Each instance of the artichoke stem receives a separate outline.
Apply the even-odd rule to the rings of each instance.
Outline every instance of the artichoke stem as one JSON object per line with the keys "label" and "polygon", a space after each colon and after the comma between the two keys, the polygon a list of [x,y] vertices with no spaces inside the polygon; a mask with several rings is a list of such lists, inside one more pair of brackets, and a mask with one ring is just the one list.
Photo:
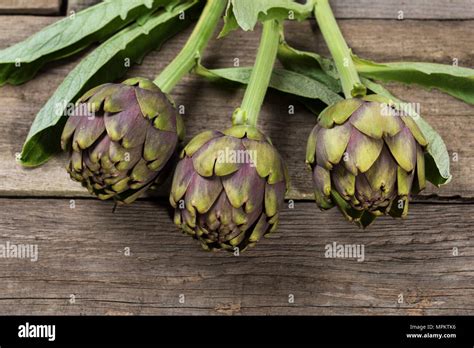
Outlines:
{"label": "artichoke stem", "polygon": [[351,56],[351,52],[342,34],[329,4],[329,0],[317,0],[315,8],[315,16],[326,43],[334,60],[341,79],[342,86],[345,97],[348,99],[355,97],[363,97],[366,93],[366,89],[360,79]]}
{"label": "artichoke stem", "polygon": [[182,78],[194,68],[213,34],[221,16],[226,6],[227,2],[222,0],[208,0],[193,31],[187,41],[185,45],[180,52],[173,60],[156,78],[153,82],[165,93],[169,93]]}
{"label": "artichoke stem", "polygon": [[263,23],[263,30],[255,62],[245,94],[240,108],[235,111],[233,117],[233,125],[241,125],[245,124],[249,125],[256,126],[261,107],[263,103],[267,89],[269,84],[277,54],[279,43],[281,24],[275,20],[268,20]]}

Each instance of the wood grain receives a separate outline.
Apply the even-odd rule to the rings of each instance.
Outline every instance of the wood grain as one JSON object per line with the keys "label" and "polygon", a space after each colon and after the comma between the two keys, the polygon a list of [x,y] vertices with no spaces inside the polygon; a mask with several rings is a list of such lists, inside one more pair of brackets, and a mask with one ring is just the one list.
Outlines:
{"label": "wood grain", "polygon": [[68,13],[71,13],[71,11],[77,12],[88,7],[98,3],[102,1],[100,0],[68,0],[68,4],[67,9],[68,9]]}
{"label": "wood grain", "polygon": [[[0,314],[237,314],[386,314],[401,315],[474,314],[474,246],[472,237],[474,206],[464,204],[412,204],[409,218],[396,224],[389,218],[382,218],[364,232],[346,222],[335,208],[322,214],[312,203],[297,202],[293,209],[284,208],[279,229],[271,238],[262,240],[255,248],[238,256],[227,253],[210,253],[202,251],[196,242],[176,229],[169,216],[166,201],[141,201],[129,207],[120,207],[113,215],[112,203],[86,199],[77,199],[73,210],[68,199],[0,199],[0,244],[38,244],[39,256],[37,263],[22,259],[0,258],[0,277],[3,285],[0,294]],[[325,258],[325,246],[334,242],[345,244],[364,244],[365,260]],[[295,304],[288,303],[289,294],[294,294]],[[180,294],[185,295],[185,303],[179,303]],[[75,296],[75,304],[69,302],[71,293]],[[399,294],[403,294],[403,303],[398,303]],[[124,256],[125,248],[129,248],[130,256]],[[459,256],[452,255],[455,247]]]}
{"label": "wood grain", "polygon": [[46,15],[59,14],[61,7],[61,0],[0,0],[0,14],[23,14]]}
{"label": "wood grain", "polygon": [[[335,14],[339,18],[360,18],[369,19],[373,18],[382,19],[398,19],[402,10],[404,19],[474,19],[474,0],[453,0],[449,1],[441,0],[413,0],[409,1],[403,0],[330,0]],[[99,2],[101,0],[68,0],[68,11],[77,11]]]}
{"label": "wood grain", "polygon": [[[21,168],[15,161],[15,154],[19,152],[34,116],[66,75],[79,62],[79,58],[66,62],[52,63],[33,80],[23,86],[6,86],[1,89],[0,100],[0,196],[87,196],[86,192],[77,184],[70,181],[64,170],[64,159],[58,158],[35,170]],[[355,52],[361,56],[380,61],[403,60],[429,61],[449,64],[455,56],[461,66],[474,67],[474,54],[468,49],[472,43],[470,33],[474,32],[474,21],[409,21],[341,20],[341,26]],[[473,115],[473,107],[436,91],[430,92],[414,87],[390,85],[392,92],[404,100],[421,103],[422,114],[443,137],[453,158],[456,152],[458,161],[452,163],[453,182],[439,190],[431,187],[425,191],[425,195],[438,194],[443,197],[474,198],[474,147],[465,145],[472,143],[473,126],[469,116]],[[285,158],[290,169],[293,186],[287,198],[298,199],[308,199],[312,198],[310,177],[304,163],[304,155],[306,138],[314,123],[314,116],[298,103],[279,93],[270,91],[263,109],[260,123],[264,131],[270,136]],[[172,94],[178,105],[184,105],[188,139],[205,129],[222,127],[242,98],[242,89],[221,88],[194,76],[184,79]],[[211,42],[204,59],[205,65],[212,67],[229,67],[237,57],[243,66],[252,64],[257,46],[259,33],[234,32],[228,38]],[[188,35],[189,29],[166,44],[161,51],[151,53],[142,64],[131,69],[128,76],[143,76],[151,78],[163,68],[183,45]],[[0,23],[0,47],[5,47],[23,38],[53,20],[45,17],[20,17],[29,24],[22,33],[14,29],[18,19],[7,17]],[[289,22],[286,28],[288,40],[294,47],[328,53],[319,33],[314,34],[310,25]],[[295,115],[288,115],[288,105],[295,105]],[[399,40],[386,40],[382,33]],[[240,50],[234,50],[237,42]]]}
{"label": "wood grain", "polygon": [[391,19],[398,19],[400,14],[406,19],[474,19],[474,0],[452,0],[448,1],[440,0],[379,0],[375,1],[369,0],[331,0],[330,2],[337,18],[368,18]]}
{"label": "wood grain", "polygon": [[[452,162],[453,182],[439,191],[430,188],[411,205],[409,217],[396,223],[391,218],[379,218],[373,226],[363,231],[346,222],[335,208],[322,214],[312,202],[296,201],[293,209],[285,207],[278,232],[238,257],[227,253],[209,253],[202,251],[196,242],[180,233],[172,223],[168,203],[162,198],[148,197],[112,213],[113,203],[90,199],[79,185],[71,182],[63,169],[64,157],[57,158],[39,169],[27,170],[18,166],[15,160],[34,116],[67,74],[84,54],[77,58],[50,64],[33,81],[21,86],[5,86],[0,91],[0,243],[37,244],[39,249],[39,261],[0,257],[0,314],[35,315],[197,315],[318,315],[474,315],[474,245],[473,241],[474,153],[472,146],[473,127],[470,121],[474,108],[443,94],[391,84],[389,89],[404,100],[421,103],[422,113],[444,138],[451,154],[456,153],[459,161]],[[342,29],[354,51],[361,56],[381,61],[418,60],[450,64],[455,57],[461,66],[474,67],[471,34],[474,30],[474,21],[359,20],[340,20]],[[262,113],[261,124],[288,162],[293,185],[288,198],[302,199],[311,198],[309,177],[303,162],[306,137],[314,122],[314,116],[293,100],[275,91],[270,91]],[[172,92],[177,105],[184,105],[188,139],[206,128],[222,128],[242,98],[243,90],[219,87],[190,75]],[[338,17],[392,18],[401,6],[406,18],[472,18],[472,1],[403,1],[331,0]],[[204,58],[205,66],[228,67],[238,58],[242,67],[252,64],[259,37],[257,33],[234,32],[229,38],[212,42]],[[0,48],[10,46],[57,19],[50,17],[2,16],[0,23]],[[141,66],[134,67],[127,76],[152,77],[165,66],[182,46],[188,35],[189,30],[165,45],[161,51],[150,54]],[[296,47],[328,54],[319,33],[314,33],[310,24],[288,23],[286,37]],[[365,260],[325,258],[325,245],[333,243],[365,245]],[[88,0],[69,0],[68,10],[77,10]],[[295,104],[296,115],[288,115],[289,104]],[[290,295],[294,295],[294,304],[288,301]],[[156,195],[166,194],[166,188]]]}

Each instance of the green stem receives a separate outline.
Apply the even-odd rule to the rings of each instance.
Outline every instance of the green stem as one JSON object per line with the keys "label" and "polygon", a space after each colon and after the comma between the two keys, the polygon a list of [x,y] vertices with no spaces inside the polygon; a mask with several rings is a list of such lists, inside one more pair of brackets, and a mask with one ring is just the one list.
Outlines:
{"label": "green stem", "polygon": [[246,124],[256,126],[258,118],[271,77],[274,63],[276,58],[279,42],[280,23],[275,20],[268,20],[263,23],[263,30],[255,62],[245,94],[240,108],[235,111],[233,117],[233,124],[236,125]]}
{"label": "green stem", "polygon": [[169,93],[180,80],[183,77],[192,70],[197,62],[211,37],[226,6],[227,2],[223,0],[208,0],[194,29],[187,41],[185,45],[177,56],[173,60],[156,78],[154,82],[164,93]]}
{"label": "green stem", "polygon": [[347,99],[354,97],[364,96],[366,93],[366,88],[361,82],[351,56],[351,52],[340,30],[330,6],[328,0],[317,0],[315,8],[315,16],[321,31],[335,62],[338,71],[341,79],[344,94]]}

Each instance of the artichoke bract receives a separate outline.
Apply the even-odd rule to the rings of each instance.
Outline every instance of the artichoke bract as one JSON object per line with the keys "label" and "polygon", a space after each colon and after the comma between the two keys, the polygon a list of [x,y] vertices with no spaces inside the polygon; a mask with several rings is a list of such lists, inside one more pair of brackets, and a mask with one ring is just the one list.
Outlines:
{"label": "artichoke bract", "polygon": [[92,89],[79,99],[73,112],[68,118],[61,137],[61,145],[64,150],[70,149],[70,159],[67,169],[72,179],[82,183],[89,191],[100,199],[113,199],[120,203],[131,203],[153,184],[161,182],[167,173],[168,163],[184,133],[182,120],[165,94],[151,81],[141,78],[133,78],[118,84],[103,84]]}
{"label": "artichoke bract", "polygon": [[337,205],[348,220],[353,221],[363,227],[368,226],[378,215],[389,215],[396,217],[405,217],[408,212],[408,200],[411,192],[417,193],[426,186],[425,174],[424,150],[427,145],[427,141],[411,116],[401,114],[391,105],[389,100],[377,95],[370,95],[361,99],[357,98],[347,99],[326,108],[320,115],[317,122],[308,139],[306,161],[312,167],[315,199],[318,206],[324,210]]}
{"label": "artichoke bract", "polygon": [[175,222],[183,231],[199,240],[205,250],[226,249],[231,251],[237,248],[242,251],[248,246],[253,246],[260,238],[276,229],[287,186],[288,178],[287,170],[281,157],[268,138],[253,126],[237,125],[222,132],[216,131],[206,131],[195,136],[184,149],[174,175],[170,197],[170,203],[175,209]]}

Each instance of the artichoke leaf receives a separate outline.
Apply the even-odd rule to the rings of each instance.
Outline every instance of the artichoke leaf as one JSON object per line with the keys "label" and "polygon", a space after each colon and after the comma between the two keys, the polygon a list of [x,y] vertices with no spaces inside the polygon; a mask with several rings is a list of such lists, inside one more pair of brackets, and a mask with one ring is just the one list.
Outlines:
{"label": "artichoke leaf", "polygon": [[128,68],[123,64],[125,57],[134,63],[139,63],[147,52],[157,48],[166,40],[191,22],[190,16],[185,16],[186,20],[179,19],[179,14],[197,4],[197,0],[189,0],[168,11],[159,11],[152,16],[144,23],[140,24],[136,23],[127,27],[103,43],[79,63],[68,75],[36,116],[23,147],[20,160],[22,165],[30,167],[38,166],[48,161],[51,156],[60,151],[60,133],[65,120],[63,115],[68,109],[69,105],[74,102],[85,92],[96,85],[116,79],[124,75]]}
{"label": "artichoke leaf", "polygon": [[25,40],[0,51],[0,86],[6,83],[15,84],[21,84],[32,78],[45,63],[72,55],[84,49],[95,42],[99,42],[109,37],[119,30],[140,17],[165,5],[167,0],[115,0],[113,1],[105,1],[62,19],[46,27]]}

